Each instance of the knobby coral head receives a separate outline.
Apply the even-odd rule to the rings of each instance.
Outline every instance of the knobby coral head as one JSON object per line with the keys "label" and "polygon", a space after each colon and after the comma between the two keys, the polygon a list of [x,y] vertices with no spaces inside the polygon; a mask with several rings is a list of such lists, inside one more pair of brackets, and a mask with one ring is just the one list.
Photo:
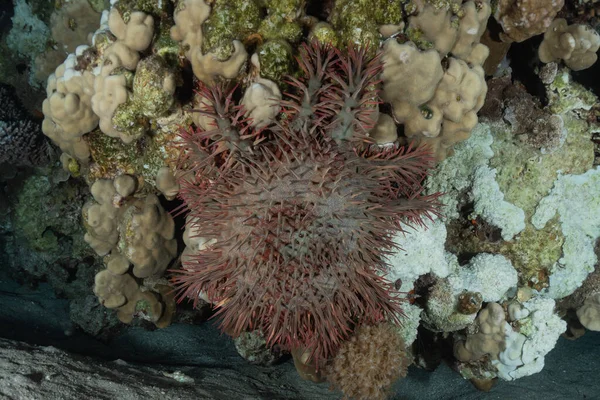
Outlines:
{"label": "knobby coral head", "polygon": [[329,359],[357,325],[375,323],[401,315],[401,303],[391,284],[384,277],[386,269],[385,255],[396,247],[391,237],[402,229],[401,224],[419,224],[437,210],[436,196],[423,196],[421,184],[433,160],[426,149],[394,146],[378,147],[369,142],[368,132],[373,126],[378,104],[377,77],[380,67],[379,58],[367,59],[365,51],[350,49],[347,53],[313,44],[302,47],[299,62],[304,77],[289,80],[290,91],[281,105],[281,112],[276,122],[261,130],[252,129],[241,108],[233,105],[234,90],[202,87],[200,91],[205,100],[201,113],[213,120],[213,128],[190,130],[182,132],[185,156],[182,162],[181,196],[189,212],[188,221],[193,232],[212,244],[184,260],[182,269],[172,278],[181,298],[190,297],[197,300],[201,291],[217,306],[222,330],[235,336],[245,331],[261,329],[271,345],[276,343],[288,348],[310,348],[316,359]]}

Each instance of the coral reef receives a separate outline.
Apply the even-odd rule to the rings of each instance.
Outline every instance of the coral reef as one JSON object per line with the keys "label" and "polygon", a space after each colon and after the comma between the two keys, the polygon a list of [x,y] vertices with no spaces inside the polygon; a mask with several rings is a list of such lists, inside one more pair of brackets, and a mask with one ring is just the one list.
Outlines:
{"label": "coral reef", "polygon": [[[446,355],[463,377],[488,390],[496,380],[513,380],[539,372],[569,321],[570,335],[600,328],[598,272],[600,169],[598,85],[593,79],[599,44],[597,2],[534,0],[330,0],[322,2],[311,0],[66,0],[55,3],[16,0],[11,25],[0,29],[0,79],[19,88],[15,93],[0,85],[0,160],[3,164],[0,187],[10,200],[0,203],[0,233],[13,275],[32,285],[46,279],[58,294],[71,299],[71,317],[79,328],[105,338],[121,323],[137,323],[149,329],[167,326],[179,314],[188,324],[211,313],[250,363],[272,364],[288,351],[301,377],[316,382],[326,379],[350,398],[383,398],[411,361],[430,370]],[[51,149],[40,135],[36,101],[25,101],[28,115],[14,99],[27,99],[48,73],[40,130],[61,150],[60,165],[38,167]],[[175,291],[180,302],[189,299],[203,311],[176,306]]]}
{"label": "coral reef", "polygon": [[[512,380],[538,372],[544,366],[544,357],[553,347],[566,326],[555,309],[555,299],[565,298],[562,309],[577,309],[584,322],[592,327],[595,314],[593,269],[597,262],[594,247],[600,233],[596,229],[597,169],[593,168],[594,153],[591,132],[597,129],[594,120],[585,117],[597,99],[571,80],[567,70],[559,69],[543,78],[549,104],[544,108],[507,77],[490,80],[491,95],[485,107],[485,122],[478,125],[470,139],[456,146],[455,154],[440,164],[428,180],[429,190],[445,192],[441,199],[445,205],[443,222],[430,223],[427,231],[419,229],[403,239],[404,251],[391,256],[390,278],[399,277],[408,291],[413,284],[417,294],[423,296],[417,303],[422,309],[420,319],[427,328],[445,332],[455,331],[455,355],[459,361],[458,369],[465,378],[481,383],[495,379]],[[487,304],[473,320],[460,313],[461,296],[479,292]],[[495,296],[486,298],[484,286],[472,287],[478,276],[493,280],[497,273],[496,282],[513,282],[503,287],[494,282],[491,286],[499,291]],[[560,128],[535,122],[551,116],[561,120]],[[492,267],[489,257],[499,257],[506,263],[506,268]],[[473,263],[490,266],[490,271],[474,274]],[[582,284],[585,289],[579,294],[573,294]]]}

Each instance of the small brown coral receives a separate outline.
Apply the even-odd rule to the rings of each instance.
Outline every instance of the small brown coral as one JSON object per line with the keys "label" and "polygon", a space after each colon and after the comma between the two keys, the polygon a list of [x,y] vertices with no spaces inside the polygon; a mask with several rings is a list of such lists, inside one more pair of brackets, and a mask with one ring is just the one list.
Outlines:
{"label": "small brown coral", "polygon": [[327,380],[334,386],[342,391],[347,398],[375,400],[380,399],[386,399],[392,385],[397,380],[406,375],[410,359],[406,354],[404,342],[394,327],[386,322],[373,326],[361,326],[350,339],[342,344],[336,356],[327,369]]}
{"label": "small brown coral", "polygon": [[564,0],[499,0],[494,17],[502,27],[504,32],[500,34],[500,38],[506,42],[521,42],[531,37],[545,32],[550,25],[557,13],[564,6]]}
{"label": "small brown coral", "polygon": [[467,314],[465,315],[473,314],[477,312],[481,309],[482,303],[482,295],[477,292],[470,292],[465,290],[459,295],[458,300],[458,311],[462,314]]}

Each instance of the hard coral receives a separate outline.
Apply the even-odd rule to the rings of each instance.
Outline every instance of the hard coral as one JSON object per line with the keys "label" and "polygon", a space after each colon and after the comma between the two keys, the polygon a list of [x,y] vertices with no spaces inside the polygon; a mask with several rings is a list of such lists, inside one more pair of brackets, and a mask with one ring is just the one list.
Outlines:
{"label": "hard coral", "polygon": [[406,375],[410,359],[406,353],[403,340],[393,326],[384,323],[373,326],[364,326],[358,329],[352,337],[341,346],[338,353],[328,368],[327,379],[348,397],[358,400],[369,400],[386,399],[391,386],[396,380]]}
{"label": "hard coral", "polygon": [[494,15],[495,18],[502,27],[504,32],[500,34],[500,38],[506,42],[521,42],[546,31],[552,22],[554,18],[564,5],[564,0],[499,0]]}
{"label": "hard coral", "polygon": [[289,78],[292,91],[282,103],[283,112],[278,122],[261,130],[254,130],[243,116],[245,112],[232,106],[233,91],[205,88],[204,114],[212,116],[214,128],[183,133],[186,158],[181,163],[189,173],[183,175],[181,195],[189,211],[188,218],[196,235],[214,243],[183,259],[184,269],[173,278],[181,297],[189,296],[197,300],[201,291],[220,308],[221,328],[234,336],[249,330],[263,330],[269,345],[279,344],[286,348],[306,348],[317,360],[329,358],[357,323],[373,323],[397,317],[400,307],[392,285],[382,277],[386,264],[383,256],[395,247],[391,235],[402,230],[400,222],[420,224],[421,218],[435,211],[435,197],[421,197],[421,183],[433,159],[424,149],[380,147],[371,144],[368,132],[374,124],[378,96],[374,88],[380,67],[379,58],[369,60],[365,50],[350,49],[347,54],[314,44],[301,47],[300,64],[304,78]]}
{"label": "hard coral", "polygon": [[577,24],[569,25],[565,19],[559,18],[552,23],[544,35],[544,39],[540,45],[538,52],[540,60],[545,63],[553,62],[559,60],[563,60],[568,67],[574,71],[582,70],[590,67],[596,62],[597,58],[596,53],[600,47],[600,34],[587,25]]}

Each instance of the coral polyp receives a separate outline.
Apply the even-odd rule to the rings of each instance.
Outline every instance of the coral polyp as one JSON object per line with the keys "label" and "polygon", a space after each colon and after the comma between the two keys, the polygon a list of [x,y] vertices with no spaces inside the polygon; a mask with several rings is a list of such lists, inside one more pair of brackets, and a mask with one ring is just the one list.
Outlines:
{"label": "coral polyp", "polygon": [[392,284],[385,279],[386,264],[385,255],[394,248],[393,235],[402,230],[402,223],[417,224],[436,210],[435,196],[421,196],[421,183],[433,159],[426,149],[394,146],[378,147],[368,142],[368,127],[373,125],[370,117],[377,112],[376,76],[379,60],[368,60],[365,52],[354,50],[344,53],[314,44],[302,48],[300,61],[305,77],[289,80],[292,91],[282,103],[279,118],[268,127],[257,131],[239,116],[243,110],[229,110],[233,91],[205,88],[201,90],[207,100],[201,113],[212,119],[212,128],[183,132],[185,170],[194,172],[181,175],[181,196],[187,206],[189,229],[210,244],[183,260],[183,270],[173,277],[181,297],[198,298],[200,291],[217,306],[222,330],[234,336],[249,330],[262,330],[271,346],[276,343],[286,348],[308,348],[316,360],[329,358],[357,325],[397,319],[401,312],[401,302]]}

